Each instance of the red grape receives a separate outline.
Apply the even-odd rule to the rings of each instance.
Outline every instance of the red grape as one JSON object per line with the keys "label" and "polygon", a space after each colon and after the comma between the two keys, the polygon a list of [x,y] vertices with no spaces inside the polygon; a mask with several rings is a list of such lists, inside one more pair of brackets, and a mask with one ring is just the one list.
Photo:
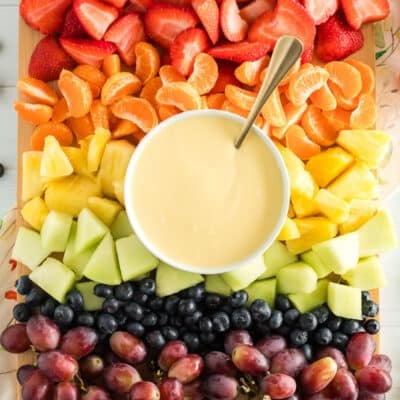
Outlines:
{"label": "red grape", "polygon": [[374,354],[369,364],[368,365],[377,367],[389,373],[390,373],[392,368],[392,364],[391,359],[387,356],[383,354]]}
{"label": "red grape", "polygon": [[200,379],[197,379],[187,384],[183,385],[184,394],[184,398],[191,398],[189,399],[195,398],[202,395],[201,392],[201,386],[202,384]]}
{"label": "red grape", "polygon": [[124,361],[134,364],[143,361],[147,354],[146,348],[144,343],[138,338],[130,333],[121,331],[117,331],[112,334],[109,341],[110,342],[110,346],[113,352]]}
{"label": "red grape", "polygon": [[105,381],[106,385],[110,390],[115,392],[119,394],[123,394],[128,393],[133,385],[142,380],[138,372],[135,368],[128,364],[122,363],[113,364],[105,369],[103,374]]}
{"label": "red grape", "polygon": [[265,375],[268,371],[269,367],[269,362],[265,356],[258,350],[254,347],[249,345],[240,345],[235,347],[232,353],[232,360],[235,366],[242,372],[247,373],[253,376],[261,376]]}
{"label": "red grape", "polygon": [[88,389],[87,393],[83,394],[81,398],[81,400],[111,400],[111,397],[107,391],[106,391],[102,388],[95,386],[90,386],[86,389]]}
{"label": "red grape", "polygon": [[183,384],[193,381],[199,377],[202,372],[204,367],[204,363],[202,357],[196,354],[188,354],[188,355],[176,361],[170,368],[168,372],[168,377],[177,379]]}
{"label": "red grape", "polygon": [[390,390],[392,384],[392,380],[388,372],[376,367],[372,366],[367,366],[355,372],[355,376],[360,387],[374,393],[385,393]]}
{"label": "red grape", "polygon": [[286,340],[283,336],[275,335],[267,336],[261,339],[257,342],[256,347],[260,352],[264,354],[264,356],[270,359],[279,352],[287,348],[287,344]]}
{"label": "red grape", "polygon": [[98,376],[103,372],[104,368],[104,363],[103,359],[99,356],[94,354],[88,356],[80,361],[80,370],[83,376],[87,378],[92,379]]}
{"label": "red grape", "polygon": [[232,330],[226,335],[224,343],[225,352],[229,355],[231,355],[234,348],[240,345],[244,344],[249,345],[253,345],[253,341],[248,331],[244,330]]}
{"label": "red grape", "polygon": [[188,353],[188,349],[185,342],[178,340],[174,340],[169,342],[164,346],[159,355],[158,359],[158,363],[161,369],[168,371],[172,364],[179,359],[186,356]]}
{"label": "red grape", "polygon": [[134,384],[131,389],[129,395],[129,400],[160,400],[160,392],[157,386],[153,382],[147,381],[142,381]]}
{"label": "red grape", "polygon": [[7,351],[11,353],[22,353],[28,350],[31,346],[31,342],[27,334],[26,324],[16,324],[8,327],[2,332],[0,339],[1,346]]}
{"label": "red grape", "polygon": [[54,400],[78,400],[79,398],[79,390],[77,386],[73,383],[71,382],[61,382],[56,386],[55,391]]}
{"label": "red grape", "polygon": [[32,365],[24,365],[20,367],[19,367],[17,371],[17,379],[20,384],[23,385],[25,381],[27,381],[32,374],[33,372],[37,370],[37,368]]}
{"label": "red grape", "polygon": [[95,330],[88,327],[81,326],[69,330],[66,334],[62,336],[60,344],[60,350],[66,353],[71,355],[77,359],[79,359],[91,353],[94,349],[98,341],[98,336]]}
{"label": "red grape", "polygon": [[334,347],[329,346],[323,348],[318,351],[316,355],[316,359],[324,358],[325,357],[330,357],[336,361],[338,368],[345,368],[347,369],[348,367],[344,354],[338,349]]}
{"label": "red grape", "polygon": [[35,370],[31,375],[27,381],[23,383],[22,390],[22,400],[50,400],[53,393],[53,387],[52,383],[49,378],[44,375],[40,370]]}
{"label": "red grape", "polygon": [[184,391],[182,383],[176,379],[171,378],[167,378],[162,381],[159,385],[160,394],[161,396],[161,400],[183,400],[184,396]]}
{"label": "red grape", "polygon": [[301,350],[294,348],[290,348],[279,352],[272,358],[271,362],[270,373],[284,373],[293,377],[296,377],[302,370],[306,366],[307,362],[304,354]]}
{"label": "red grape", "polygon": [[79,369],[77,361],[71,356],[65,353],[55,350],[47,352],[43,353],[42,352],[39,356],[37,361],[39,369],[48,377],[55,382],[59,382],[72,380],[75,375]]}
{"label": "red grape", "polygon": [[40,351],[48,351],[53,350],[57,348],[60,340],[60,330],[58,326],[50,319],[42,315],[35,315],[29,319],[26,327],[28,336],[31,342],[36,349]]}
{"label": "red grape", "polygon": [[309,394],[316,393],[322,391],[334,378],[336,374],[337,370],[337,365],[335,361],[330,357],[326,357],[316,361],[311,364],[307,365],[301,372],[300,377],[300,382],[302,390]]}
{"label": "red grape", "polygon": [[364,332],[353,334],[347,345],[346,354],[347,361],[351,369],[357,370],[362,368],[368,365],[371,360],[376,347],[375,339],[369,334]]}
{"label": "red grape", "polygon": [[385,400],[386,397],[385,394],[383,394],[373,393],[363,389],[361,389],[359,393],[359,395],[358,400]]}
{"label": "red grape", "polygon": [[342,400],[357,400],[358,394],[358,385],[354,376],[348,369],[344,368],[339,368],[335,376],[330,385],[333,394]]}
{"label": "red grape", "polygon": [[337,398],[333,396],[329,386],[322,391],[311,395],[306,397],[307,400],[337,400]]}
{"label": "red grape", "polygon": [[270,374],[263,378],[260,385],[261,392],[266,395],[269,395],[273,400],[286,399],[295,394],[296,390],[296,382],[294,378],[286,374],[280,373],[275,374]]}
{"label": "red grape", "polygon": [[206,354],[204,358],[205,369],[208,374],[222,374],[230,376],[236,376],[237,372],[236,368],[232,361],[231,357],[225,353],[218,351],[213,351]]}
{"label": "red grape", "polygon": [[230,400],[235,399],[238,394],[239,386],[237,380],[233,377],[221,374],[213,374],[206,377],[202,384],[203,392],[207,398],[218,399]]}

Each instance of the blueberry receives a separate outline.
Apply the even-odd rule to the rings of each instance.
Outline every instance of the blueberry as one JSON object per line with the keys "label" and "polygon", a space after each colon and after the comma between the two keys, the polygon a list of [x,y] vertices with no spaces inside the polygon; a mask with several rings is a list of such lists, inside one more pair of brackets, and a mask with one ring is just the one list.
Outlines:
{"label": "blueberry", "polygon": [[362,291],[362,302],[369,301],[372,299],[371,296],[371,294],[367,291]]}
{"label": "blueberry", "polygon": [[16,282],[15,284],[16,290],[19,294],[23,295],[27,295],[30,291],[32,287],[32,282],[29,277],[28,275],[22,275]]}
{"label": "blueberry", "polygon": [[153,327],[157,325],[157,315],[153,312],[149,312],[145,314],[142,319],[141,322],[145,327]]}
{"label": "blueberry", "polygon": [[40,307],[40,314],[41,314],[50,318],[53,318],[55,308],[57,307],[59,303],[54,299],[49,297]]}
{"label": "blueberry", "polygon": [[342,350],[344,350],[349,340],[349,336],[339,331],[335,332],[333,332],[332,337],[332,345]]}
{"label": "blueberry", "polygon": [[272,311],[271,316],[268,321],[268,324],[271,329],[277,329],[282,325],[283,321],[283,316],[282,311],[276,309]]}
{"label": "blueberry", "polygon": [[160,327],[164,326],[168,323],[169,317],[167,313],[165,312],[158,312],[157,315],[158,326]]}
{"label": "blueberry", "polygon": [[94,326],[95,322],[95,320],[94,315],[89,312],[83,312],[79,314],[78,314],[76,318],[76,321],[77,325],[90,327]]}
{"label": "blueberry", "polygon": [[377,334],[380,330],[380,322],[374,319],[369,319],[371,320],[366,321],[364,325],[366,330],[369,334]]}
{"label": "blueberry", "polygon": [[162,310],[164,306],[164,302],[162,298],[158,297],[154,297],[149,300],[147,306],[153,311],[158,311]]}
{"label": "blueberry", "polygon": [[341,327],[341,332],[347,335],[351,335],[350,336],[358,332],[359,332],[360,326],[361,326],[359,322],[359,321],[352,319],[345,319],[342,324]]}
{"label": "blueberry", "polygon": [[42,304],[47,300],[48,296],[43,290],[38,287],[32,287],[25,299],[25,302],[31,306],[36,307],[34,306],[38,306]]}
{"label": "blueberry", "polygon": [[138,337],[142,337],[145,333],[145,327],[139,322],[135,321],[131,321],[126,324],[126,331]]}
{"label": "blueberry", "polygon": [[311,311],[316,317],[318,322],[318,324],[322,325],[323,324],[327,321],[330,315],[330,311],[328,307],[326,305],[322,305],[316,308]]}
{"label": "blueberry", "polygon": [[290,300],[285,296],[281,294],[278,294],[275,299],[275,307],[276,309],[284,312],[291,308]]}
{"label": "blueberry", "polygon": [[325,346],[329,345],[332,341],[333,337],[332,331],[329,328],[325,327],[321,327],[314,332],[313,339],[318,345]]}
{"label": "blueberry", "polygon": [[364,316],[369,317],[373,317],[377,316],[379,312],[379,305],[371,300],[366,300],[368,301],[363,302],[362,307],[362,312]]}
{"label": "blueberry", "polygon": [[155,294],[156,288],[156,284],[154,280],[155,279],[148,278],[142,279],[139,285],[139,290],[144,294],[151,296],[151,295]]}
{"label": "blueberry", "polygon": [[219,333],[226,332],[230,327],[230,322],[228,314],[224,312],[217,312],[211,316],[214,329],[215,332],[221,332]]}
{"label": "blueberry", "polygon": [[199,336],[195,333],[191,332],[188,332],[183,335],[183,340],[186,344],[187,345],[190,352],[196,352],[200,346],[200,340]]}
{"label": "blueberry", "polygon": [[147,302],[149,297],[147,294],[140,292],[134,292],[132,299],[132,301],[133,301],[141,305],[145,305]]}
{"label": "blueberry", "polygon": [[277,330],[276,328],[276,333],[277,333],[282,336],[287,337],[289,336],[293,329],[293,327],[285,324],[284,322]]}
{"label": "blueberry", "polygon": [[106,313],[110,314],[114,314],[119,310],[120,306],[120,302],[115,298],[110,298],[112,299],[105,299],[102,305],[102,310]]}
{"label": "blueberry", "polygon": [[170,322],[172,326],[180,328],[178,327],[180,327],[184,325],[184,321],[183,320],[180,316],[176,315],[172,315],[170,318]]}
{"label": "blueberry", "polygon": [[181,299],[178,304],[178,308],[179,314],[183,316],[187,316],[192,314],[196,311],[197,307],[196,302],[192,299]]}
{"label": "blueberry", "polygon": [[205,333],[208,332],[212,332],[213,328],[213,324],[210,318],[205,316],[204,316],[202,317],[201,317],[198,323],[200,331]]}
{"label": "blueberry", "polygon": [[235,292],[230,295],[227,300],[229,305],[231,305],[233,309],[234,308],[244,307],[246,304],[248,299],[248,295],[246,291],[242,290],[239,291]]}
{"label": "blueberry", "polygon": [[99,297],[102,297],[108,299],[113,297],[113,287],[109,285],[101,284],[97,284],[94,288],[94,294]]}
{"label": "blueberry", "polygon": [[215,342],[216,338],[215,334],[211,332],[201,332],[200,335],[200,340],[202,343],[207,345],[212,344]]}
{"label": "blueberry", "polygon": [[268,320],[270,318],[271,314],[271,309],[269,305],[264,300],[260,299],[255,299],[252,303],[250,307],[250,310],[252,317],[253,320],[259,322],[264,322]]}
{"label": "blueberry", "polygon": [[289,337],[291,346],[296,347],[300,347],[306,344],[308,340],[308,333],[305,331],[300,329],[294,328],[290,333]]}
{"label": "blueberry", "polygon": [[340,329],[343,322],[343,318],[334,316],[330,316],[326,324],[326,325],[332,332],[337,331]]}
{"label": "blueberry", "polygon": [[124,312],[123,309],[119,309],[114,315],[114,316],[116,319],[119,326],[122,327],[124,326],[128,319],[128,318]]}
{"label": "blueberry", "polygon": [[316,316],[312,313],[308,312],[303,314],[299,317],[298,324],[299,328],[308,332],[310,332],[316,329],[318,325],[318,321]]}
{"label": "blueberry", "polygon": [[196,328],[197,328],[199,321],[202,317],[203,315],[201,311],[195,311],[193,314],[186,317],[185,317],[184,321],[185,325],[186,325],[193,330]]}
{"label": "blueberry", "polygon": [[311,344],[307,343],[300,347],[303,352],[308,362],[311,362],[313,359],[313,349]]}
{"label": "blueberry", "polygon": [[60,325],[64,325],[65,326],[71,324],[74,318],[74,312],[72,308],[67,305],[62,305],[57,306],[54,311],[54,315],[53,317],[56,323]]}
{"label": "blueberry", "polygon": [[222,299],[220,295],[213,293],[207,293],[205,297],[205,307],[210,310],[216,310],[220,307],[222,303]]}
{"label": "blueberry", "polygon": [[284,322],[288,325],[294,325],[298,318],[299,318],[300,314],[298,310],[294,308],[290,308],[290,309],[284,312],[283,317]]}
{"label": "blueberry", "polygon": [[118,323],[116,319],[113,315],[105,313],[103,313],[98,315],[97,320],[97,326],[100,332],[106,334],[111,334],[117,330],[118,328]]}
{"label": "blueberry", "polygon": [[179,334],[178,330],[174,327],[167,325],[169,326],[163,326],[161,330],[163,335],[167,341],[170,341],[178,339],[179,335]]}
{"label": "blueberry", "polygon": [[252,321],[250,312],[245,308],[243,306],[242,308],[238,308],[233,311],[231,317],[232,326],[235,328],[240,329],[246,329],[250,326]]}
{"label": "blueberry", "polygon": [[121,301],[128,301],[132,299],[134,293],[134,289],[132,284],[129,282],[124,282],[115,287],[114,294],[116,298],[117,299]]}
{"label": "blueberry", "polygon": [[149,347],[153,349],[160,350],[166,343],[166,341],[163,335],[160,330],[155,330],[153,331],[148,333],[145,338],[146,342],[149,346]]}
{"label": "blueberry", "polygon": [[79,313],[83,309],[84,305],[84,299],[81,293],[77,289],[73,289],[67,294],[66,299],[66,303],[73,309],[75,313]]}
{"label": "blueberry", "polygon": [[25,303],[19,303],[14,306],[12,312],[13,316],[17,322],[27,322],[30,317],[32,313],[30,307]]}
{"label": "blueberry", "polygon": [[218,309],[218,311],[222,311],[228,314],[229,315],[231,315],[233,311],[233,307],[229,304],[227,302],[223,302],[222,307],[221,305]]}
{"label": "blueberry", "polygon": [[205,295],[205,289],[204,284],[200,284],[189,288],[187,291],[187,295],[190,299],[191,298],[197,302],[203,300]]}
{"label": "blueberry", "polygon": [[132,319],[136,321],[140,321],[143,317],[143,310],[142,306],[134,302],[130,302],[124,306],[124,311],[128,318]]}
{"label": "blueberry", "polygon": [[177,312],[179,300],[180,300],[178,296],[174,295],[173,295],[166,297],[164,304],[164,308],[167,313],[171,315],[176,313]]}

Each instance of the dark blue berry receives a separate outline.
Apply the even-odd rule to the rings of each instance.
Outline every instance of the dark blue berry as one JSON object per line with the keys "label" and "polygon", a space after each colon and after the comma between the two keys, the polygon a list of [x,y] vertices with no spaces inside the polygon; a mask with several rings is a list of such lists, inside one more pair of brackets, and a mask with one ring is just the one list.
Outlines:
{"label": "dark blue berry", "polygon": [[344,350],[346,347],[349,340],[349,336],[339,331],[335,331],[337,332],[333,332],[332,337],[332,345],[342,350]]}
{"label": "dark blue berry", "polygon": [[287,325],[284,323],[282,323],[282,324],[279,328],[275,330],[276,332],[277,333],[282,336],[287,337],[289,336],[293,328],[292,326]]}
{"label": "dark blue berry", "polygon": [[14,319],[19,322],[24,322],[28,321],[28,320],[32,314],[31,309],[26,303],[19,303],[14,306],[12,312]]}
{"label": "dark blue berry", "polygon": [[311,344],[307,343],[300,347],[303,352],[308,362],[310,362],[312,361],[314,356],[313,352],[313,348],[312,348]]}
{"label": "dark blue berry", "polygon": [[172,315],[171,317],[170,315],[170,324],[175,327],[179,327],[178,328],[184,325],[184,321],[183,320],[180,316],[176,315]]}
{"label": "dark blue berry", "polygon": [[154,297],[149,300],[147,304],[149,308],[153,311],[158,311],[162,310],[164,306],[164,302],[162,298],[158,297]]}
{"label": "dark blue berry", "polygon": [[132,301],[133,301],[141,305],[145,305],[147,302],[149,297],[147,294],[140,292],[134,292],[132,299]]}
{"label": "dark blue berry", "polygon": [[94,326],[95,322],[95,318],[93,314],[89,312],[84,312],[77,315],[76,320],[77,325],[90,327]]}
{"label": "dark blue berry", "polygon": [[332,341],[333,337],[332,331],[329,328],[325,327],[321,327],[314,332],[313,337],[314,342],[321,346],[325,346],[329,345]]}
{"label": "dark blue berry", "polygon": [[209,345],[214,343],[216,339],[216,337],[214,333],[212,332],[201,332],[200,335],[200,341],[204,344]]}
{"label": "dark blue berry", "polygon": [[116,298],[112,298],[110,299],[105,299],[102,305],[102,310],[106,313],[111,314],[115,314],[119,309],[121,304],[120,303]]}
{"label": "dark blue berry", "polygon": [[190,352],[195,352],[199,349],[200,345],[200,340],[199,336],[195,333],[191,332],[188,332],[183,335],[183,340],[186,344]]}
{"label": "dark blue berry", "polygon": [[245,329],[249,328],[252,322],[251,315],[249,311],[246,308],[242,307],[243,308],[238,308],[233,311],[231,315],[231,319],[232,325],[234,328],[241,329]]}
{"label": "dark blue berry", "polygon": [[345,319],[342,324],[341,327],[341,332],[345,334],[350,336],[358,332],[359,332],[361,326],[359,321],[352,319]]}
{"label": "dark blue berry", "polygon": [[73,289],[67,294],[66,299],[66,303],[73,309],[75,313],[79,313],[83,309],[84,305],[84,299],[81,293],[77,289]]}
{"label": "dark blue berry", "polygon": [[199,325],[199,329],[200,331],[205,333],[208,332],[212,332],[213,328],[213,324],[210,318],[205,316],[204,316],[200,318],[198,325]]}
{"label": "dark blue berry", "polygon": [[284,312],[283,317],[284,322],[288,325],[294,325],[298,318],[299,318],[300,314],[298,310],[294,308],[292,308]]}
{"label": "dark blue berry", "polygon": [[54,299],[50,297],[44,302],[44,303],[40,305],[40,314],[41,314],[50,318],[53,318],[55,308],[57,307],[59,303]]}
{"label": "dark blue berry", "polygon": [[126,324],[126,331],[138,337],[142,337],[145,333],[145,327],[139,322],[135,321],[131,321]]}
{"label": "dark blue berry", "polygon": [[219,309],[222,303],[222,299],[221,296],[215,293],[207,293],[205,297],[205,302],[204,300],[205,307],[209,310],[215,310]]}
{"label": "dark blue berry", "polygon": [[227,300],[229,305],[233,308],[235,308],[244,307],[246,304],[248,299],[248,295],[246,291],[242,290],[235,292],[230,295]]}
{"label": "dark blue berry", "polygon": [[322,305],[316,308],[311,311],[316,317],[319,325],[321,325],[325,323],[328,319],[330,315],[330,311],[328,307],[326,305]]}
{"label": "dark blue berry", "polygon": [[275,307],[276,309],[284,312],[291,308],[290,300],[289,300],[287,296],[280,294],[278,294],[275,299]]}
{"label": "dark blue berry", "polygon": [[290,343],[292,347],[300,347],[306,344],[308,340],[308,334],[306,331],[295,328],[291,331],[289,336],[290,340]]}
{"label": "dark blue berry", "polygon": [[189,288],[187,291],[187,296],[198,302],[203,300],[205,295],[205,289],[204,284],[200,284]]}
{"label": "dark blue berry", "polygon": [[165,312],[158,312],[157,315],[158,326],[160,327],[164,326],[168,323],[169,319],[169,317],[167,313]]}
{"label": "dark blue berry", "polygon": [[66,326],[72,323],[72,322],[74,318],[74,312],[72,308],[66,305],[61,304],[57,306],[54,311],[54,315],[53,317],[54,319],[57,324]]}
{"label": "dark blue berry", "polygon": [[100,332],[106,334],[111,334],[117,330],[118,328],[118,323],[116,319],[113,315],[105,313],[103,313],[98,315],[97,320],[97,326]]}
{"label": "dark blue berry", "polygon": [[271,314],[271,309],[269,305],[264,300],[260,299],[255,299],[252,303],[250,307],[250,310],[252,317],[253,320],[259,322],[264,322],[268,320],[270,318]]}
{"label": "dark blue berry", "polygon": [[47,293],[38,287],[32,287],[31,289],[25,298],[25,302],[31,306],[33,307],[38,306],[42,304],[46,301],[48,297]]}
{"label": "dark blue berry", "polygon": [[299,328],[305,331],[310,332],[316,329],[318,325],[318,321],[316,315],[310,312],[308,312],[301,315],[300,316],[298,320],[298,324]]}
{"label": "dark blue berry", "polygon": [[107,299],[112,298],[114,294],[113,291],[113,287],[109,285],[101,284],[97,284],[94,288],[94,294],[99,297],[102,297]]}
{"label": "dark blue berry", "polygon": [[125,323],[127,322],[128,318],[124,312],[123,309],[119,309],[114,315],[115,319],[116,317],[117,322],[120,327],[124,327]]}
{"label": "dark blue berry", "polygon": [[136,321],[140,321],[143,317],[144,312],[142,306],[134,302],[129,302],[131,303],[126,304],[124,308],[125,313],[128,317],[128,318],[132,319]]}
{"label": "dark blue berry", "polygon": [[363,302],[368,301],[370,301],[372,299],[371,294],[367,291],[362,291],[362,300]]}
{"label": "dark blue berry", "polygon": [[380,322],[374,319],[370,319],[366,321],[364,325],[366,332],[368,332],[370,334],[377,334],[380,330]]}
{"label": "dark blue berry", "polygon": [[212,321],[214,329],[215,332],[219,332],[220,333],[228,331],[230,327],[230,320],[228,315],[224,312],[216,312],[216,313],[212,315]]}
{"label": "dark blue berry", "polygon": [[170,341],[178,339],[179,335],[179,334],[178,330],[174,327],[167,325],[169,326],[163,326],[161,330],[163,335],[167,341]]}
{"label": "dark blue berry", "polygon": [[368,301],[363,302],[362,307],[362,312],[364,316],[369,317],[373,317],[377,316],[379,312],[379,308],[378,304],[371,300],[366,300]]}
{"label": "dark blue berry", "polygon": [[142,319],[141,322],[145,327],[155,327],[157,324],[157,315],[153,312],[149,312],[145,314]]}
{"label": "dark blue berry", "polygon": [[197,329],[198,324],[203,315],[201,311],[195,311],[193,314],[186,317],[185,316],[184,322],[187,326],[193,330]]}
{"label": "dark blue berry", "polygon": [[132,299],[134,293],[134,289],[132,284],[129,282],[124,282],[115,287],[114,292],[115,298],[121,301],[128,301]]}
{"label": "dark blue berry", "polygon": [[156,290],[156,284],[154,280],[155,279],[148,278],[144,278],[139,284],[139,290],[143,293],[149,296],[154,295]]}
{"label": "dark blue berry", "polygon": [[149,347],[153,349],[160,350],[166,343],[166,341],[160,330],[155,330],[153,331],[148,333],[145,338],[146,342],[149,346]]}
{"label": "dark blue berry", "polygon": [[334,316],[332,314],[328,320],[326,324],[326,325],[332,332],[337,331],[340,329],[343,322],[343,318]]}
{"label": "dark blue berry", "polygon": [[270,317],[268,321],[268,324],[271,329],[277,329],[282,325],[283,321],[283,315],[281,310],[276,309],[274,310],[273,310]]}
{"label": "dark blue berry", "polygon": [[178,296],[174,295],[173,295],[166,297],[164,304],[164,308],[167,313],[171,315],[176,313],[178,309],[178,304],[180,300]]}
{"label": "dark blue berry", "polygon": [[16,282],[15,284],[16,290],[19,294],[23,295],[27,295],[31,289],[32,287],[32,282],[29,277],[28,275],[22,275]]}
{"label": "dark blue berry", "polygon": [[186,298],[188,299],[181,299],[178,304],[178,310],[179,314],[183,316],[187,316],[192,314],[196,311],[197,307],[197,306],[196,302],[192,299]]}

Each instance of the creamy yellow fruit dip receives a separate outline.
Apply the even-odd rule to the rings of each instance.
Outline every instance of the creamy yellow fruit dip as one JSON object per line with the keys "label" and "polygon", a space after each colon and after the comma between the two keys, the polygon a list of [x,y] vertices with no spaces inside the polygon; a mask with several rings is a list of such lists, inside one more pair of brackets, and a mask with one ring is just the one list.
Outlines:
{"label": "creamy yellow fruit dip", "polygon": [[284,201],[282,174],[276,160],[261,138],[252,130],[239,150],[233,147],[242,123],[217,113],[176,120],[173,124],[165,127],[143,145],[136,161],[126,198],[131,204],[136,221],[136,231],[162,255],[179,263],[206,269],[211,269],[239,262],[257,251],[274,229],[281,215]]}

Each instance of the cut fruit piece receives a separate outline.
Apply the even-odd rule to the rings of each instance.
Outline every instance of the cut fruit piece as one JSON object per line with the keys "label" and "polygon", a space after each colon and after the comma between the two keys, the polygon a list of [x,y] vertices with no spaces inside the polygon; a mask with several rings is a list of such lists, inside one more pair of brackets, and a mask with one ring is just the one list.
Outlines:
{"label": "cut fruit piece", "polygon": [[275,302],[276,292],[276,279],[267,279],[265,280],[260,280],[252,283],[251,285],[244,289],[248,295],[248,305],[250,305],[253,301],[257,299],[261,299],[268,303],[271,308],[273,308]]}
{"label": "cut fruit piece", "polygon": [[121,210],[116,217],[114,221],[110,227],[110,230],[112,235],[115,240],[125,237],[126,237],[134,233],[129,221],[127,214],[125,210]]}
{"label": "cut fruit piece", "polygon": [[282,240],[283,241],[295,239],[300,237],[301,235],[295,222],[292,218],[287,217],[285,221],[277,238],[278,240]]}
{"label": "cut fruit piece", "polygon": [[115,244],[122,277],[123,281],[132,280],[141,276],[146,273],[155,269],[159,263],[159,260],[149,252],[136,236],[132,234],[130,236],[116,240]]}
{"label": "cut fruit piece", "polygon": [[248,286],[254,281],[258,279],[266,270],[263,257],[259,256],[250,262],[246,265],[235,270],[221,274],[222,279],[235,291],[241,290]]}
{"label": "cut fruit piece", "polygon": [[39,232],[43,224],[46,217],[49,212],[47,205],[41,197],[36,196],[30,200],[25,204],[21,210],[21,214],[25,222],[31,226]]}
{"label": "cut fruit piece", "polygon": [[40,167],[40,176],[48,180],[55,179],[67,176],[73,173],[73,167],[65,153],[63,151],[59,143],[55,137],[51,136],[46,136],[44,143],[44,147]]}
{"label": "cut fruit piece", "polygon": [[381,210],[358,230],[359,244],[359,249],[360,257],[366,257],[379,254],[385,252],[395,249],[398,245],[398,241],[392,219],[386,210]]}
{"label": "cut fruit piece", "polygon": [[108,226],[110,226],[113,222],[122,208],[120,204],[115,201],[109,199],[96,196],[88,198],[88,208]]}
{"label": "cut fruit piece", "polygon": [[328,286],[327,297],[327,303],[330,309],[336,316],[351,319],[362,320],[362,300],[361,289],[340,284],[329,282]]}
{"label": "cut fruit piece", "polygon": [[277,274],[277,291],[283,294],[306,293],[310,293],[316,289],[317,281],[317,275],[313,268],[307,264],[303,262],[299,261],[284,267],[279,270]]}
{"label": "cut fruit piece", "polygon": [[73,272],[61,262],[56,259],[49,257],[38,267],[30,273],[29,277],[34,283],[59,302],[64,304],[66,294],[73,288],[75,281],[75,276]]}
{"label": "cut fruit piece", "polygon": [[86,156],[81,148],[69,146],[63,146],[62,149],[65,154],[68,158],[72,166],[75,173],[82,176],[89,177],[94,177],[89,170],[88,171]]}
{"label": "cut fruit piece", "polygon": [[317,286],[315,290],[309,293],[303,293],[289,294],[289,298],[290,300],[300,313],[305,313],[310,311],[326,302],[327,298],[328,279],[322,279],[317,282]]}
{"label": "cut fruit piece", "polygon": [[354,268],[357,264],[359,257],[359,239],[357,231],[344,235],[338,236],[334,238],[317,244],[312,247],[312,250],[316,253],[323,263],[330,266],[335,273],[341,275]]}
{"label": "cut fruit piece", "polygon": [[20,227],[17,234],[14,247],[12,251],[11,258],[23,264],[32,270],[38,266],[50,253],[42,247],[41,238],[39,233],[30,229],[24,227]]}
{"label": "cut fruit piece", "polygon": [[45,220],[43,226],[41,230],[41,239],[43,248],[47,250],[51,253],[54,252],[61,252],[65,251],[70,233],[72,222],[72,216],[68,214],[51,210]]}
{"label": "cut fruit piece", "polygon": [[299,218],[307,217],[319,214],[320,210],[318,208],[314,198],[316,194],[318,189],[316,184],[313,191],[306,194],[302,193],[293,193],[291,196],[291,202],[295,215]]}
{"label": "cut fruit piece", "polygon": [[313,250],[310,250],[300,255],[301,260],[302,260],[313,268],[317,274],[318,279],[323,278],[327,276],[332,272],[332,267],[331,269],[330,265],[325,264],[322,260]]}
{"label": "cut fruit piece", "polygon": [[161,262],[157,269],[156,274],[156,292],[157,296],[162,297],[168,296],[175,293],[180,292],[180,291],[196,285],[204,281],[203,275],[180,270],[172,267],[168,265],[163,262]]}
{"label": "cut fruit piece", "polygon": [[124,206],[125,205],[124,196],[124,186],[123,182],[114,182],[113,185],[113,187],[116,199],[118,200],[118,202]]}
{"label": "cut fruit piece", "polygon": [[40,174],[40,169],[42,158],[42,151],[25,151],[22,155],[22,201],[24,202],[29,200],[37,196],[41,196],[43,193],[45,188],[44,183],[41,179]]}
{"label": "cut fruit piece", "polygon": [[77,283],[75,287],[82,294],[84,302],[84,311],[96,311],[101,309],[104,298],[99,297],[94,294],[94,288],[97,284],[97,282],[87,281],[89,282],[85,282]]}
{"label": "cut fruit piece", "polygon": [[373,256],[367,258],[361,259],[355,268],[342,275],[342,278],[347,281],[350,286],[358,288],[362,290],[368,290],[380,288],[384,288],[387,284],[387,280],[382,266],[380,262],[378,257]]}
{"label": "cut fruit piece", "polygon": [[208,292],[215,293],[219,294],[223,296],[228,296],[232,293],[232,289],[225,282],[221,277],[220,275],[206,275],[205,278],[205,290]]}
{"label": "cut fruit piece", "polygon": [[339,224],[347,220],[348,216],[349,218],[350,207],[349,203],[342,199],[334,195],[329,191],[325,189],[320,189],[314,199],[316,205],[320,212],[327,217],[332,221]]}
{"label": "cut fruit piece", "polygon": [[94,173],[98,170],[106,145],[111,139],[111,132],[107,129],[100,128],[96,128],[95,132],[90,141],[87,154],[87,165],[90,172]]}
{"label": "cut fruit piece", "polygon": [[[83,273],[84,276],[96,282],[111,285],[117,285],[121,283],[121,276],[118,264],[115,247],[111,234],[107,233],[99,244],[86,266]],[[78,223],[78,236],[79,234],[79,221]]]}
{"label": "cut fruit piece", "polygon": [[379,206],[379,202],[372,200],[366,200],[352,199],[349,204],[350,207],[349,216],[346,221],[339,225],[340,234],[343,234],[355,231],[375,215]]}

